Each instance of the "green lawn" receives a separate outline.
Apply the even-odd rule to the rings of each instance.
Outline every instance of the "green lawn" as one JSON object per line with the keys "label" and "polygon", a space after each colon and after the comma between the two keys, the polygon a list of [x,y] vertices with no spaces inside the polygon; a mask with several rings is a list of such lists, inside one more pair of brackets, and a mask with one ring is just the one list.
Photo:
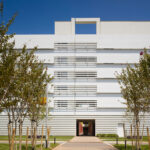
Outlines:
{"label": "green lawn", "polygon": [[[9,145],[7,144],[0,144],[0,150],[9,150]],[[51,148],[45,149],[47,148],[43,148],[43,150],[51,150],[55,147],[59,145],[57,144],[51,144]],[[25,145],[22,145],[22,150],[26,150],[26,149]],[[30,144],[28,147],[28,150],[32,150],[32,148]],[[37,149],[35,150],[40,150],[40,145],[37,145]]]}
{"label": "green lawn", "polygon": [[[112,145],[115,147],[119,150],[125,150],[125,149],[124,144],[120,144],[118,145]],[[141,148],[141,150],[149,150],[149,146],[147,145],[142,145]],[[126,150],[132,150],[132,147],[133,146],[127,145],[127,149]],[[135,150],[135,146],[134,149],[133,150]]]}
{"label": "green lawn", "polygon": [[[57,136],[50,136],[50,141],[53,141],[54,139],[54,137],[56,138],[56,141],[67,141],[73,138],[73,136]],[[3,140],[8,140],[8,136],[0,136],[0,140],[2,141]],[[26,136],[22,136],[22,140],[26,140]],[[17,137],[17,141],[19,139],[18,135]],[[36,140],[41,140],[39,139],[38,139]],[[29,140],[30,140],[30,139],[29,138]]]}
{"label": "green lawn", "polygon": [[[106,141],[116,141],[116,138],[114,137],[99,137],[101,140]],[[144,136],[143,139],[143,141],[148,141],[148,137],[146,136]],[[126,139],[124,138],[118,138],[118,141],[124,141]],[[127,141],[131,141],[131,139],[127,139]]]}
{"label": "green lawn", "polygon": [[56,138],[56,141],[66,141],[70,140],[75,136],[55,136],[50,136],[50,140],[53,141],[54,139],[54,137]]}

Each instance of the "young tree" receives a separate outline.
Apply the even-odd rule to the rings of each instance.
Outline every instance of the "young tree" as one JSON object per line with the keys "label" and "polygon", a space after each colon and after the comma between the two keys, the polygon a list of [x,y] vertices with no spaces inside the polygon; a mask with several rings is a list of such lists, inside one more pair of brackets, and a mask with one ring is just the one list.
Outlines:
{"label": "young tree", "polygon": [[[7,32],[12,23],[13,23],[16,16],[16,14],[5,24],[3,20],[3,2],[0,2],[0,24],[0,108],[1,112],[4,108],[7,112],[8,116],[8,128],[10,125],[10,123],[13,127],[13,120],[14,115],[11,114],[10,109],[14,110],[14,106],[16,102],[14,98],[13,100],[11,96],[11,93],[15,85],[14,86],[14,82],[16,77],[15,71],[16,69],[15,67],[16,61],[19,56],[19,53],[16,51],[14,49],[15,42],[14,41],[10,42],[8,41],[13,38],[14,34],[7,35]],[[10,135],[8,135],[9,139],[9,145],[10,143]],[[11,133],[9,132],[8,132],[9,134]]]}
{"label": "young tree", "polygon": [[148,54],[146,48],[143,53],[142,51],[141,54],[140,65],[139,65],[141,72],[142,76],[141,81],[142,85],[142,89],[141,89],[143,93],[142,95],[146,105],[148,113],[150,111],[149,107],[150,103],[150,54]]}
{"label": "young tree", "polygon": [[121,88],[121,92],[125,101],[127,113],[128,114],[132,116],[133,114],[133,123],[135,127],[136,133],[136,148],[139,149],[140,147],[139,138],[140,130],[139,132],[140,126],[140,117],[143,113],[143,116],[149,109],[149,99],[148,101],[149,94],[148,90],[149,86],[147,83],[148,79],[150,80],[150,75],[149,73],[147,57],[149,57],[145,50],[145,52],[144,57],[141,57],[139,63],[140,64],[135,64],[132,68],[129,64],[126,69],[123,69],[121,74],[117,74],[117,78]]}
{"label": "young tree", "polygon": [[[31,116],[35,116],[34,114],[32,115],[32,113],[38,112],[38,114],[41,114],[37,111],[42,111],[44,114],[44,109],[39,104],[40,99],[44,95],[47,84],[50,80],[49,76],[47,75],[47,71],[44,71],[44,67],[43,66],[34,55],[36,48],[32,50],[27,50],[26,46],[25,46],[19,51],[14,49],[15,43],[15,41],[12,41],[14,34],[7,35],[7,32],[10,26],[13,22],[16,16],[15,14],[5,25],[3,21],[1,21],[0,26],[0,111],[4,110],[7,112],[8,118],[8,127],[14,128],[14,124],[17,131],[17,122],[19,122],[19,150],[21,150],[22,138],[22,127],[24,120],[27,116],[27,115]],[[3,16],[3,4],[1,1],[0,5],[1,19]],[[10,144],[11,135],[10,128],[8,128],[9,146],[11,143]],[[41,117],[37,116],[39,117],[34,117],[35,120],[37,120]],[[34,108],[34,111],[31,110],[31,107]],[[11,40],[12,42],[9,41]],[[37,107],[32,107],[35,106]]]}
{"label": "young tree", "polygon": [[[40,120],[44,119],[45,115],[45,106],[41,105],[41,99],[44,94],[45,96],[46,88],[46,87],[48,83],[51,79],[47,74],[47,70],[45,70],[45,69],[42,62],[39,62],[38,58],[35,57],[34,52],[35,51],[30,51],[32,52],[25,52],[25,55],[21,56],[20,62],[19,65],[20,74],[22,78],[23,79],[19,78],[20,88],[19,86],[18,91],[21,93],[18,95],[22,94],[22,102],[20,103],[20,107],[18,106],[19,108],[18,115],[21,120],[19,122],[20,126],[22,127],[22,123],[21,125],[20,123],[24,121],[24,117],[25,119],[28,115],[29,120],[30,118],[31,123],[32,133],[31,138],[32,136],[32,149],[34,149],[35,145],[35,137],[33,133],[33,128],[35,127],[36,130],[38,124]],[[36,126],[34,126],[34,121],[36,124]],[[25,110],[26,108],[26,111],[22,111]]]}
{"label": "young tree", "polygon": [[30,69],[33,62],[34,64],[37,60],[35,59],[34,52],[36,49],[36,48],[32,50],[28,51],[26,48],[26,46],[24,46],[22,50],[20,52],[20,56],[16,65],[17,70],[16,71],[17,76],[15,81],[16,85],[13,91],[13,96],[17,99],[15,115],[16,115],[19,123],[19,150],[21,150],[22,140],[22,129],[23,123],[28,114],[28,110],[31,105],[29,104],[32,98],[30,93],[32,92],[32,88],[34,88],[35,87],[31,87],[30,74],[32,74],[32,70]]}

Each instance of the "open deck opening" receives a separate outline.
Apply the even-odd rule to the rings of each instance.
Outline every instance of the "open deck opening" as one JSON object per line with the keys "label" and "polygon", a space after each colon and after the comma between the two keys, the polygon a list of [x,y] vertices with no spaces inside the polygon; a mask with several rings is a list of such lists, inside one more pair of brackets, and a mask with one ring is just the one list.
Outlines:
{"label": "open deck opening", "polygon": [[79,136],[95,136],[95,120],[76,120],[76,135]]}
{"label": "open deck opening", "polygon": [[75,24],[75,31],[76,33],[74,34],[96,34],[96,24]]}

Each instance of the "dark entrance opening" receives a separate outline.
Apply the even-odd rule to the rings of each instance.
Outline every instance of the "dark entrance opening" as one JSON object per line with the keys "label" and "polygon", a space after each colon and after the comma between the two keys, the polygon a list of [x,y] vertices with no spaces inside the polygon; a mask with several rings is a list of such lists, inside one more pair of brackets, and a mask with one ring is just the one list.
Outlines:
{"label": "dark entrance opening", "polygon": [[79,136],[95,136],[95,120],[77,120],[76,123],[76,135]]}

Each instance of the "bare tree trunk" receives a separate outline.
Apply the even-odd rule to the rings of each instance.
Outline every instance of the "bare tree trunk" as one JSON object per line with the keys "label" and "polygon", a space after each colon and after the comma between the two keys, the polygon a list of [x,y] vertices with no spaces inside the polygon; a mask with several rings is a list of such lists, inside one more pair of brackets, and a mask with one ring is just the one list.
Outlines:
{"label": "bare tree trunk", "polygon": [[13,127],[12,139],[11,146],[11,150],[15,149],[14,148],[14,143],[15,133],[15,129]]}
{"label": "bare tree trunk", "polygon": [[28,149],[28,137],[29,131],[29,127],[27,127],[26,138],[26,150]]}
{"label": "bare tree trunk", "polygon": [[31,120],[31,145],[33,145],[33,122]]}
{"label": "bare tree trunk", "polygon": [[139,150],[140,146],[139,148],[139,137],[140,139],[139,134],[139,115],[137,113],[136,115],[135,121],[136,125],[135,123],[136,127],[136,150]]}
{"label": "bare tree trunk", "polygon": [[139,144],[140,141],[139,132],[139,122],[137,122],[137,149],[139,150],[140,146],[140,142]]}
{"label": "bare tree trunk", "polygon": [[17,133],[17,120],[15,120],[15,136]]}
{"label": "bare tree trunk", "polygon": [[[135,138],[136,138],[136,125],[134,124],[134,144],[136,148],[136,139]],[[135,123],[135,122],[134,122]]]}
{"label": "bare tree trunk", "polygon": [[44,126],[42,124],[42,129],[41,142],[41,150],[44,148],[42,146],[43,142],[43,134],[44,130],[43,132]]}
{"label": "bare tree trunk", "polygon": [[22,121],[20,119],[19,126],[19,150],[23,149],[22,148]]}
{"label": "bare tree trunk", "polygon": [[8,134],[9,146],[9,150],[11,149],[11,127],[9,122],[8,127]]}
{"label": "bare tree trunk", "polygon": [[130,126],[130,135],[132,142],[132,150],[133,150],[133,134],[132,127],[132,123]]}
{"label": "bare tree trunk", "polygon": [[144,128],[144,123],[143,125],[142,132],[140,142],[140,149],[143,141]]}
{"label": "bare tree trunk", "polygon": [[17,150],[17,137],[15,133],[15,149]]}
{"label": "bare tree trunk", "polygon": [[35,148],[34,149],[36,150],[37,136],[37,126],[35,126],[35,142],[34,146]]}
{"label": "bare tree trunk", "polygon": [[137,137],[137,124],[136,122],[135,129],[135,136],[136,140],[135,138],[136,145],[135,143],[136,150],[137,150],[138,146]]}
{"label": "bare tree trunk", "polygon": [[149,132],[149,128],[147,126],[147,134],[148,138],[149,148],[150,150],[150,137]]}
{"label": "bare tree trunk", "polygon": [[125,128],[125,124],[123,124],[123,128],[124,134],[124,138],[126,138],[126,133]]}
{"label": "bare tree trunk", "polygon": [[34,150],[34,146],[35,138],[35,130],[33,121],[31,121],[31,132],[32,136],[31,139],[32,137],[31,141],[32,140],[31,144],[32,146],[32,150]]}
{"label": "bare tree trunk", "polygon": [[36,128],[34,126],[34,128],[33,141],[32,150],[35,150],[35,140],[36,132]]}
{"label": "bare tree trunk", "polygon": [[38,125],[36,121],[35,132],[35,150],[36,150],[37,138],[37,131],[38,127],[37,129]]}
{"label": "bare tree trunk", "polygon": [[15,146],[16,148],[15,149],[17,150],[17,120],[15,120]]}

